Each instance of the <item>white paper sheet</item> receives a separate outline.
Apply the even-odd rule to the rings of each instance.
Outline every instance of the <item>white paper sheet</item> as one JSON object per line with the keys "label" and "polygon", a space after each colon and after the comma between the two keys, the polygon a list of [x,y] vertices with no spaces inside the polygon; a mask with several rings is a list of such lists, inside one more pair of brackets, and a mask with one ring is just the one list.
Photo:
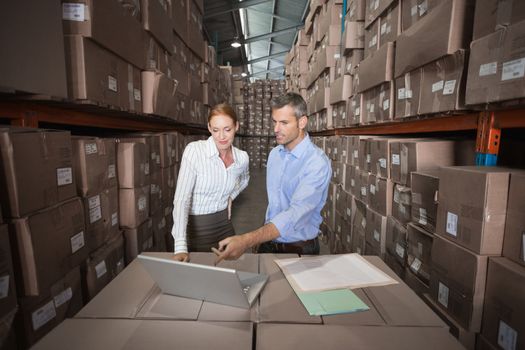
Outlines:
{"label": "white paper sheet", "polygon": [[302,291],[316,291],[346,288],[361,288],[371,286],[378,286],[398,283],[397,281],[367,261],[360,254],[355,254],[333,255],[329,255],[275,260],[275,263],[279,266],[294,289]]}

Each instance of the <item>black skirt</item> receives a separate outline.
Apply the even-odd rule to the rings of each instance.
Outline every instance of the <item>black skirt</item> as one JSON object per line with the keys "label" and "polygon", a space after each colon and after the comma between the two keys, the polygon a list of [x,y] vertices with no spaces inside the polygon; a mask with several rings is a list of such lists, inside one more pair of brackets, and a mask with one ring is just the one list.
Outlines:
{"label": "black skirt", "polygon": [[187,236],[188,252],[210,252],[211,247],[217,247],[220,240],[235,235],[235,231],[231,222],[228,218],[228,209],[216,213],[201,215],[189,215],[187,227]]}

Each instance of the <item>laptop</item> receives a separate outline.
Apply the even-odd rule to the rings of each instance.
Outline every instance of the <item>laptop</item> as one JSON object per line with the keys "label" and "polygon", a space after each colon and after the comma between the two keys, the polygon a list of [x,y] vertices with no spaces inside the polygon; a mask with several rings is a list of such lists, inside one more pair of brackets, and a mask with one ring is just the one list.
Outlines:
{"label": "laptop", "polygon": [[267,275],[247,272],[226,268],[183,262],[141,254],[138,259],[164,294],[179,296],[249,309],[265,285],[268,279]]}

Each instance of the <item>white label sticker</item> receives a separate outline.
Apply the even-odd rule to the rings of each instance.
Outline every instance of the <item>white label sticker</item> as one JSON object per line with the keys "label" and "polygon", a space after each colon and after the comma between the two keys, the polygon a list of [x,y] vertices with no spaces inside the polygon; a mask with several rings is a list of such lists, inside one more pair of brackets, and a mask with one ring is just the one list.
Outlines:
{"label": "white label sticker", "polygon": [[367,163],[371,163],[371,154],[367,154],[366,157],[366,161]]}
{"label": "white label sticker", "polygon": [[352,188],[353,187],[355,186],[355,180],[353,179],[351,179],[350,183]]}
{"label": "white label sticker", "polygon": [[443,89],[444,85],[444,81],[442,80],[437,82],[433,84],[432,85],[432,89],[431,87],[432,93],[434,93]]}
{"label": "white label sticker", "polygon": [[518,334],[515,330],[505,323],[505,322],[501,320],[499,321],[498,340],[498,344],[502,349],[507,350],[514,350],[516,349]]}
{"label": "white label sticker", "polygon": [[137,101],[141,101],[141,91],[139,89],[135,88],[133,90],[134,95],[134,99]]}
{"label": "white label sticker", "polygon": [[354,113],[356,116],[360,116],[360,107],[356,107],[358,108],[355,108]]}
{"label": "white label sticker", "polygon": [[443,90],[443,95],[449,95],[453,94],[455,90],[456,80],[450,80],[445,82]]}
{"label": "white label sticker", "polygon": [[525,73],[525,58],[520,58],[522,59],[519,59],[503,63],[501,80],[503,81],[515,79],[524,77]]}
{"label": "white label sticker", "polygon": [[65,168],[57,168],[56,172],[57,174],[57,182],[58,186],[69,185],[67,184],[72,184],[73,179],[72,174],[72,169],[71,167],[67,167]]}
{"label": "white label sticker", "polygon": [[481,77],[486,76],[493,75],[497,73],[497,62],[491,62],[489,63],[480,65],[479,72],[479,76]]}
{"label": "white label sticker", "polygon": [[379,161],[380,167],[386,169],[387,167],[387,159],[385,158],[380,158]]}
{"label": "white label sticker", "polygon": [[367,224],[366,219],[367,218],[362,218],[361,224],[363,228],[366,228],[366,222]]}
{"label": "white label sticker", "polygon": [[32,320],[33,330],[36,331],[44,325],[51,320],[56,317],[56,312],[53,300],[43,306],[32,313]]}
{"label": "white label sticker", "polygon": [[406,99],[406,89],[404,88],[399,88],[398,91],[398,100],[401,100]]}
{"label": "white label sticker", "polygon": [[108,179],[110,179],[116,177],[116,168],[115,164],[110,164],[108,167]]}
{"label": "white label sticker", "polygon": [[411,9],[411,16],[416,16],[418,13],[418,5],[414,5]]}
{"label": "white label sticker", "polygon": [[358,150],[354,150],[353,154],[354,158],[358,158]]}
{"label": "white label sticker", "polygon": [[388,110],[390,108],[389,99],[385,99],[383,102],[383,110]]}
{"label": "white label sticker", "polygon": [[439,282],[438,293],[438,299],[439,303],[448,308],[449,290],[449,288],[445,285],[443,283]]}
{"label": "white label sticker", "polygon": [[422,263],[421,262],[419,259],[415,258],[410,267],[411,267],[412,270],[417,273],[418,272],[420,268]]}
{"label": "white label sticker", "polygon": [[382,24],[381,27],[380,31],[381,35],[384,35],[386,33],[387,29],[387,24],[386,22]]}
{"label": "white label sticker", "polygon": [[107,269],[106,264],[104,259],[103,261],[96,265],[95,268],[96,276],[98,280],[100,278],[107,273]]}
{"label": "white label sticker", "polygon": [[137,201],[139,211],[142,211],[146,209],[147,201],[145,196],[142,196],[138,199],[138,203]]}
{"label": "white label sticker", "polygon": [[399,210],[400,214],[404,215],[402,216],[406,215],[406,207],[402,204],[399,205]]}
{"label": "white label sticker", "polygon": [[118,82],[116,78],[110,75],[108,75],[108,89],[115,92],[118,92]]}
{"label": "white label sticker", "polygon": [[374,113],[375,109],[375,104],[369,104],[369,108],[368,108],[370,113]]}
{"label": "white label sticker", "polygon": [[124,261],[122,257],[117,263],[117,274],[121,272],[124,268]]}
{"label": "white label sticker", "polygon": [[398,243],[396,245],[396,253],[400,258],[404,258],[405,254],[405,248],[403,247]]}
{"label": "white label sticker", "polygon": [[85,4],[71,3],[63,3],[62,6],[62,18],[65,20],[75,21],[79,21],[80,22],[85,20]]}
{"label": "white label sticker", "polygon": [[76,252],[83,247],[84,247],[85,243],[84,238],[84,232],[82,231],[80,232],[72,237],[71,236],[70,242],[71,244],[72,254]]}
{"label": "white label sticker", "polygon": [[427,225],[427,212],[425,208],[419,208],[419,221],[418,219],[419,224],[423,225]]}
{"label": "white label sticker", "polygon": [[370,186],[370,193],[375,195],[376,191],[376,186],[372,184]]}
{"label": "white label sticker", "polygon": [[411,99],[413,96],[413,91],[409,89],[407,89],[406,92],[406,99]]}
{"label": "white label sticker", "polygon": [[427,11],[428,9],[428,5],[427,0],[424,0],[419,6],[419,16],[423,16]]}
{"label": "white label sticker", "polygon": [[145,175],[149,175],[150,173],[150,167],[149,163],[146,163],[144,166],[144,171]]}
{"label": "white label sticker", "polygon": [[392,154],[392,164],[395,165],[400,165],[400,155],[398,154]]}
{"label": "white label sticker", "polygon": [[95,195],[97,196],[93,196],[89,198],[88,199],[88,205],[89,209],[93,209],[97,207],[100,207],[100,195]]}
{"label": "white label sticker", "polygon": [[346,237],[347,244],[350,244],[351,242],[351,238],[348,234]]}
{"label": "white label sticker", "polygon": [[446,232],[454,236],[455,237],[457,237],[457,231],[458,217],[457,215],[450,212],[447,212],[447,219],[446,228]]}
{"label": "white label sticker", "polygon": [[5,276],[0,277],[0,299],[2,299],[8,296],[9,290],[9,275],[5,275]]}
{"label": "white label sticker", "polygon": [[374,239],[375,240],[378,242],[380,242],[380,233],[376,230],[375,229],[373,233]]}
{"label": "white label sticker", "polygon": [[56,308],[58,308],[62,305],[67,302],[71,299],[73,294],[71,286],[54,297],[54,303]]}
{"label": "white label sticker", "polygon": [[97,143],[88,143],[86,144],[85,145],[85,154],[88,155],[94,154],[98,153]]}
{"label": "white label sticker", "polygon": [[118,213],[116,212],[112,214],[111,219],[111,225],[114,226],[118,224]]}
{"label": "white label sticker", "polygon": [[101,207],[99,206],[91,209],[89,209],[90,223],[91,224],[101,219],[102,218]]}
{"label": "white label sticker", "polygon": [[367,195],[366,186],[362,186],[361,189],[361,194],[362,196],[366,196]]}
{"label": "white label sticker", "polygon": [[351,217],[351,209],[350,208],[346,208],[346,213],[348,217]]}

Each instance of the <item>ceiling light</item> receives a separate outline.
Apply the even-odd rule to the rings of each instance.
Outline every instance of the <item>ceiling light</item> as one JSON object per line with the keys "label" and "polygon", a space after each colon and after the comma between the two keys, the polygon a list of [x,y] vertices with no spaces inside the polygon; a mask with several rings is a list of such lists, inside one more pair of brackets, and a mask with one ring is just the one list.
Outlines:
{"label": "ceiling light", "polygon": [[242,77],[246,77],[247,75],[247,73],[243,72],[241,74]]}
{"label": "ceiling light", "polygon": [[238,39],[235,39],[231,44],[232,47],[237,48],[241,47],[242,45],[239,41]]}

